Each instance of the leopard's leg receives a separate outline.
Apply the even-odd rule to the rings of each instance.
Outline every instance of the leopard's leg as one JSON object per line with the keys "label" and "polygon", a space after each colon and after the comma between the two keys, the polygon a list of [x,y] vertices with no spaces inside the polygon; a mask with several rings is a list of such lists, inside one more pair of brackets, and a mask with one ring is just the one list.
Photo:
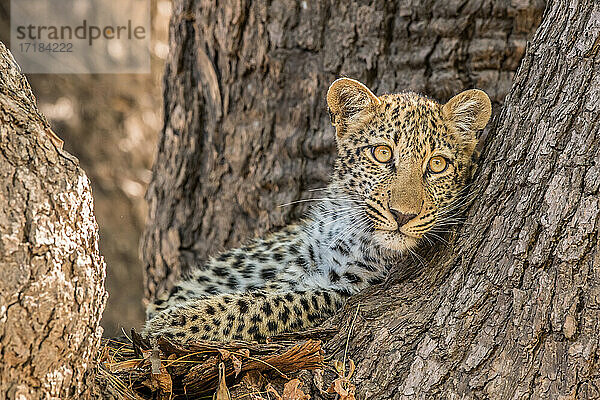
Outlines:
{"label": "leopard's leg", "polygon": [[170,307],[160,312],[147,322],[143,332],[145,336],[162,336],[180,342],[199,340],[249,340],[264,341],[266,337],[285,332],[299,331],[319,324],[341,307],[348,295],[330,290],[315,290],[303,292],[273,293],[261,291],[219,295],[187,301]]}
{"label": "leopard's leg", "polygon": [[226,271],[226,269],[218,264],[215,266],[211,264],[206,268],[194,270],[180,280],[167,292],[160,294],[154,302],[149,304],[146,309],[146,321],[150,320],[157,314],[169,308],[192,301],[223,294],[234,293],[238,293],[246,291],[248,284],[240,285],[244,278],[248,278],[247,281],[254,283],[259,287],[255,289],[260,290],[267,287],[267,282],[257,282],[256,278],[242,276],[238,271]]}

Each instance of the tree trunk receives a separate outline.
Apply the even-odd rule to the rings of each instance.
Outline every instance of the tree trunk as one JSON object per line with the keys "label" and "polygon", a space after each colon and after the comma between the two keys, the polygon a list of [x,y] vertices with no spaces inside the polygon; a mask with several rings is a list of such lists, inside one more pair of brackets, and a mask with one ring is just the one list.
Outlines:
{"label": "tree trunk", "polygon": [[464,226],[445,250],[439,251],[419,272],[400,282],[396,281],[352,300],[334,322],[346,328],[326,346],[333,357],[342,358],[352,311],[361,303],[358,321],[349,341],[349,357],[359,363],[354,379],[362,398],[393,399],[453,399],[476,398],[511,399],[600,399],[600,310],[600,109],[600,4],[583,1],[554,1],[549,4],[540,27],[530,45],[490,137],[474,186],[477,194]]}
{"label": "tree trunk", "polygon": [[0,270],[0,399],[76,399],[89,397],[93,383],[93,361],[99,348],[102,331],[99,325],[106,298],[104,287],[105,264],[98,250],[98,229],[93,212],[93,202],[88,179],[78,165],[77,159],[60,149],[62,143],[53,133],[47,121],[38,111],[30,87],[5,46],[0,44]]}
{"label": "tree trunk", "polygon": [[[522,399],[600,399],[600,132],[600,3],[580,1],[552,1],[530,46],[489,137],[473,187],[476,195],[465,225],[442,246],[423,251],[425,262],[407,260],[386,283],[353,298],[330,323],[340,326],[340,333],[325,346],[334,359],[350,358],[358,364],[352,379],[362,399]],[[211,253],[297,217],[301,208],[281,209],[276,205],[308,195],[307,188],[325,185],[333,151],[333,136],[322,99],[328,83],[339,74],[362,79],[378,93],[408,88],[421,90],[442,100],[467,86],[486,89],[498,103],[510,81],[513,34],[525,39],[526,33],[502,28],[517,25],[518,15],[482,2],[468,2],[449,10],[446,2],[402,6],[383,2],[368,6],[324,5],[316,10],[305,10],[317,3],[307,2],[295,7],[250,5],[232,6],[197,5],[192,1],[177,3],[171,29],[172,50],[166,73],[165,108],[166,121],[148,197],[151,213],[143,247],[151,297],[163,278],[171,281],[179,272]],[[480,78],[493,73],[504,79],[499,84]],[[529,6],[527,28],[532,28],[535,14]],[[494,65],[496,51],[504,55]],[[314,387],[313,398],[321,398]]]}
{"label": "tree trunk", "polygon": [[141,251],[146,273],[146,298],[153,298],[156,293],[171,286],[180,273],[220,250],[238,245],[243,240],[279,228],[301,216],[307,207],[303,203],[289,207],[277,207],[285,203],[314,196],[309,190],[327,185],[335,153],[335,141],[325,102],[326,87],[336,78],[345,75],[361,80],[377,93],[411,90],[420,91],[444,101],[461,90],[472,87],[483,88],[497,104],[501,103],[508,91],[528,38],[539,22],[543,7],[540,0],[509,2],[426,0],[410,2],[376,0],[371,4],[343,1],[316,2],[312,1],[287,2],[178,0],[174,2],[170,41],[171,51],[165,71],[165,122],[148,192],[149,216],[142,240]]}

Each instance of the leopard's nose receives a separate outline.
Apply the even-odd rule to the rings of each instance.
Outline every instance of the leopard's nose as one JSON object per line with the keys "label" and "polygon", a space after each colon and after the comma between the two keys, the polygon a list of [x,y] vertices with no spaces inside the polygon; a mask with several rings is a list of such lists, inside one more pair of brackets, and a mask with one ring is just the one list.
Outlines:
{"label": "leopard's nose", "polygon": [[389,210],[392,214],[398,225],[398,227],[400,227],[404,225],[417,216],[417,214],[405,214],[392,209]]}

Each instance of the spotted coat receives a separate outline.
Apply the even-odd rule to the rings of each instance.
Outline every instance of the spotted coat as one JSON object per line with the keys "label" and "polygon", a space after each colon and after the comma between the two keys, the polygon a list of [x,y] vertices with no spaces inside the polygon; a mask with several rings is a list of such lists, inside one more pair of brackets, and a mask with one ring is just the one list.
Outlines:
{"label": "spotted coat", "polygon": [[338,146],[338,153],[330,185],[318,195],[319,199],[304,221],[263,238],[255,239],[241,247],[218,254],[191,272],[168,293],[149,306],[145,335],[162,335],[175,341],[248,339],[262,341],[268,336],[283,332],[296,331],[319,324],[341,307],[347,297],[383,280],[390,269],[405,251],[411,251],[425,239],[436,239],[443,227],[454,222],[454,214],[471,172],[477,131],[488,122],[491,110],[489,100],[483,92],[474,90],[461,93],[444,105],[415,93],[394,94],[377,97],[359,82],[344,78],[333,82],[327,97]]}

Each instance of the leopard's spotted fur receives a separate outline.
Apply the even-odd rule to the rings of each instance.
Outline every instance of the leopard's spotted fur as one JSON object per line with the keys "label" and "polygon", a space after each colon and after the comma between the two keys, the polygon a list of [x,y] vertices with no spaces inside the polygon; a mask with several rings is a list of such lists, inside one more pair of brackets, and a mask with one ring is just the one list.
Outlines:
{"label": "leopard's spotted fur", "polygon": [[[332,83],[327,97],[338,146],[338,153],[331,184],[304,222],[213,257],[176,285],[172,291],[149,307],[145,334],[160,335],[182,342],[201,339],[251,339],[261,341],[267,336],[286,331],[294,331],[316,325],[339,309],[347,297],[370,285],[380,282],[401,253],[416,246],[421,239],[447,218],[470,174],[477,131],[487,124],[491,111],[489,99],[482,91],[472,90],[461,93],[444,105],[414,93],[402,93],[377,97],[359,82],[344,78]],[[443,157],[447,167],[442,171],[434,172],[430,164],[432,157]],[[380,163],[374,150],[386,149],[377,146],[388,146],[392,158]]]}

